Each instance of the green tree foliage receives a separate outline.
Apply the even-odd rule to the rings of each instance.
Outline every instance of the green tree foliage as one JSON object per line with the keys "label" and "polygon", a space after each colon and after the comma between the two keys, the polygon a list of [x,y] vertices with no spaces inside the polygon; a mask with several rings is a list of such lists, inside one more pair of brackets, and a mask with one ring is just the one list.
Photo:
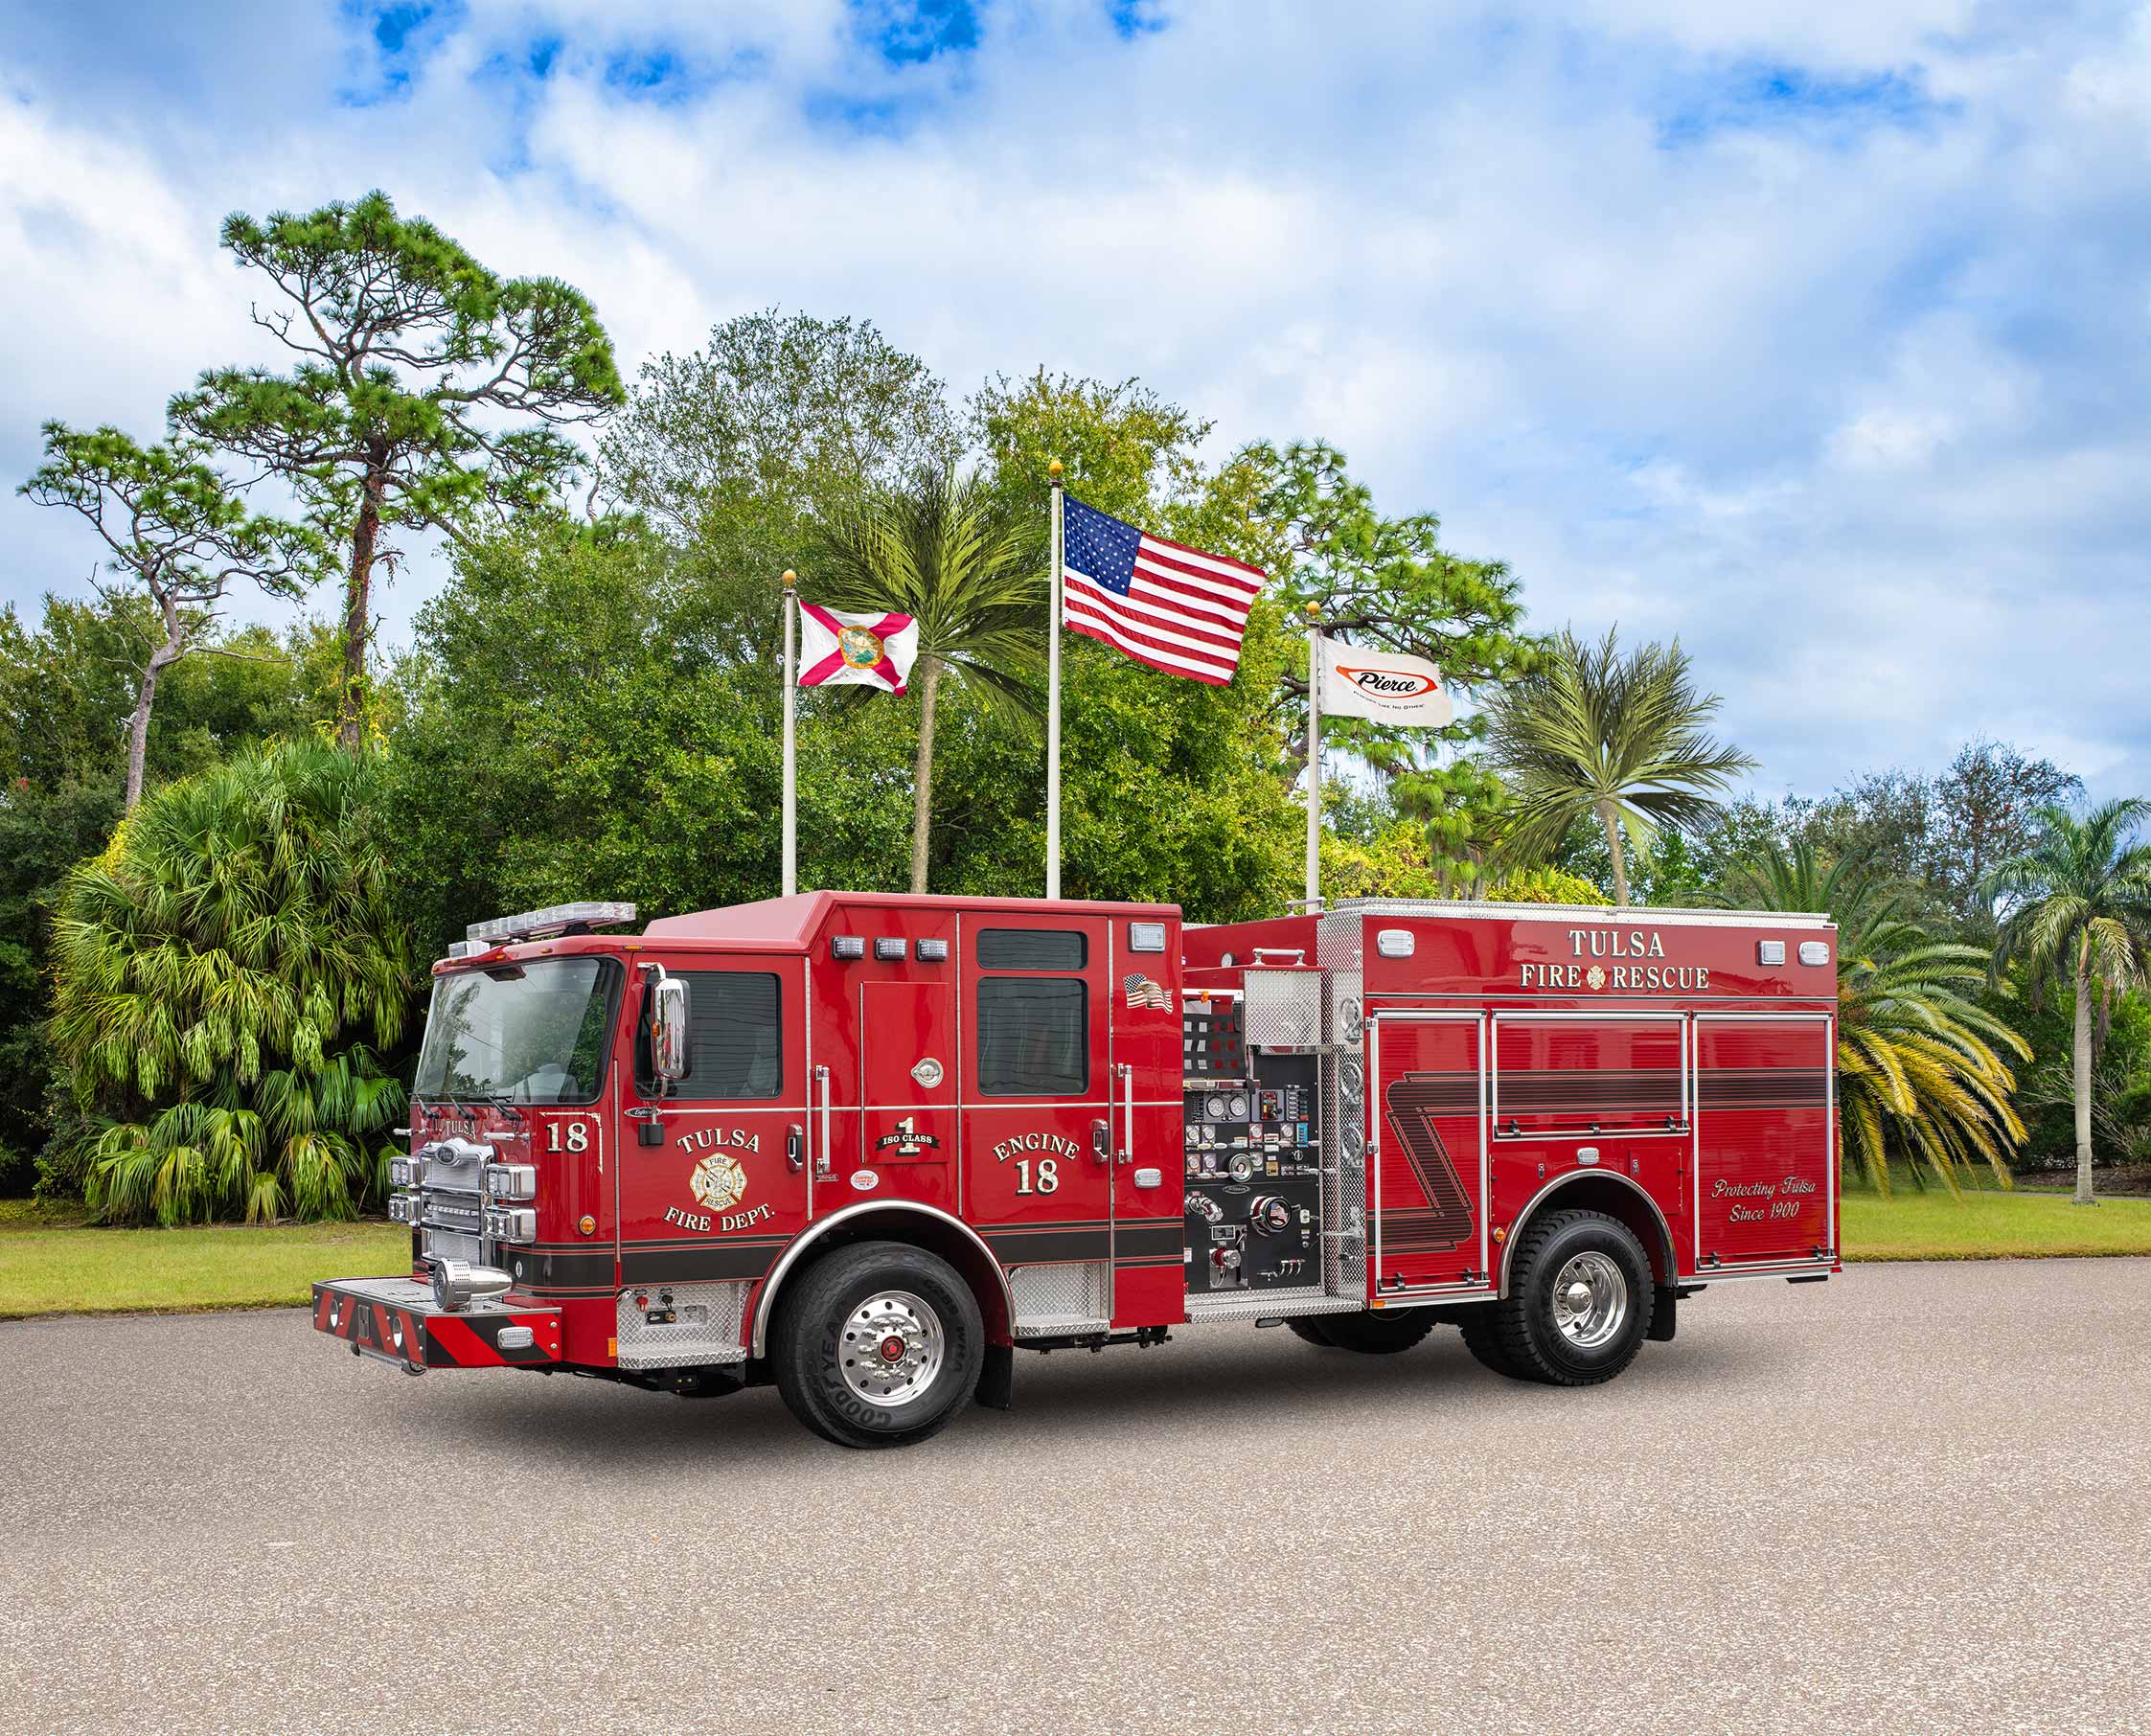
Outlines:
{"label": "green tree foliage", "polygon": [[[104,850],[122,810],[124,743],[135,697],[134,672],[164,628],[149,599],[131,594],[90,604],[47,597],[40,624],[27,628],[12,611],[0,611],[0,1192],[28,1186],[33,1159],[49,1135],[55,1073],[44,1023],[50,1009],[51,923],[67,870]],[[282,643],[260,628],[232,631],[206,620],[189,627],[195,654],[169,669],[162,682],[146,744],[149,788],[208,768],[235,749],[282,736],[309,736],[332,714],[335,647],[320,627],[300,628]]]}
{"label": "green tree foliage", "polygon": [[1851,861],[1828,863],[1803,841],[1788,849],[1773,846],[1731,875],[1725,902],[1749,909],[1828,913],[1837,923],[1839,1002],[1837,1088],[1841,1160],[1885,1195],[1889,1191],[1888,1163],[1901,1158],[1956,1193],[1970,1166],[1982,1161],[2008,1186],[2008,1155],[2025,1133],[2012,1100],[2017,1081],[2002,1051],[2029,1058],[2028,1044],[1975,998],[1987,974],[1988,954],[1980,948],[1934,939],[1910,916],[1904,891]]}
{"label": "green tree foliage", "polygon": [[355,749],[365,737],[373,568],[398,552],[381,537],[426,527],[464,537],[488,508],[504,513],[542,511],[574,477],[581,455],[559,426],[599,418],[625,399],[609,339],[585,296],[553,278],[501,279],[423,217],[400,217],[387,195],[376,191],[354,202],[260,220],[236,213],[224,221],[221,240],[242,267],[262,272],[283,302],[253,317],[298,358],[286,376],[257,368],[212,370],[172,402],[174,423],[280,473],[349,545],[343,622],[345,671],[339,728],[344,745]]}
{"label": "green tree foliage", "polygon": [[[780,859],[781,681],[775,661],[748,664],[732,657],[728,614],[675,549],[642,522],[610,518],[591,527],[538,523],[459,551],[450,583],[418,617],[418,649],[400,674],[408,712],[393,742],[391,828],[400,842],[399,886],[429,956],[439,957],[469,922],[575,898],[629,898],[650,917],[775,896]],[[863,703],[837,723],[831,697],[802,693],[799,782],[802,884],[897,888],[904,884],[912,720],[902,703]],[[780,588],[771,582],[766,602],[774,619]]]}
{"label": "green tree foliage", "polygon": [[188,440],[145,447],[110,425],[84,432],[54,421],[44,425],[44,463],[17,491],[39,504],[71,508],[90,525],[105,548],[105,565],[123,586],[137,586],[155,610],[159,631],[135,672],[135,694],[126,741],[125,808],[131,812],[142,795],[151,715],[161,676],[195,648],[206,623],[216,618],[232,584],[248,582],[271,597],[296,602],[314,578],[322,553],[318,540],[303,529],[250,513],[224,478],[206,462],[210,447]]}
{"label": "green tree foliage", "polygon": [[2035,815],[2040,834],[2031,847],[1996,865],[1984,880],[1984,895],[2003,901],[2004,915],[1996,954],[2001,964],[2019,958],[2033,974],[2065,983],[2072,997],[2072,1085],[2076,1143],[2076,1203],[2093,1204],[2094,1003],[2099,997],[2144,986],[2151,948],[2151,842],[2138,842],[2136,831],[2151,814],[2151,800],[2106,802],[2080,815],[2053,805]]}
{"label": "green tree foliage", "polygon": [[378,828],[378,763],[315,743],[285,743],[156,790],[122,827],[106,853],[70,874],[56,926],[53,1041],[80,1107],[103,1127],[85,1152],[85,1197],[109,1219],[170,1223],[217,1216],[345,1218],[378,1188],[388,1147],[379,1137],[404,1106],[403,1088],[376,1060],[401,1038],[412,988],[410,934],[391,907],[390,866]]}
{"label": "green tree foliage", "polygon": [[1048,602],[1040,536],[1000,503],[983,481],[928,466],[904,489],[885,491],[826,514],[809,578],[817,601],[847,610],[893,609],[916,618],[918,655],[910,678],[919,691],[919,722],[912,788],[913,815],[909,888],[915,894],[927,890],[936,700],[945,674],[969,688],[984,707],[1022,716],[1035,712]]}
{"label": "green tree foliage", "polygon": [[810,571],[816,515],[841,513],[871,491],[891,490],[927,466],[950,467],[961,446],[942,384],[919,359],[895,349],[869,322],[781,315],[772,309],[716,325],[703,350],[645,362],[624,411],[610,422],[599,444],[606,495],[648,515],[711,594],[712,625],[728,628],[724,649],[743,661],[774,655],[777,626],[772,585],[783,570]]}
{"label": "green tree foliage", "polygon": [[1679,646],[1644,645],[1623,657],[1611,629],[1594,645],[1563,631],[1544,666],[1495,693],[1490,704],[1490,757],[1508,780],[1515,803],[1505,826],[1515,848],[1527,853],[1550,853],[1580,815],[1595,815],[1605,835],[1617,906],[1631,902],[1623,834],[1629,848],[1641,850],[1661,824],[1697,828],[1717,815],[1717,795],[1756,762],[1709,737],[1706,726],[1720,700],[1695,688],[1687,656]]}

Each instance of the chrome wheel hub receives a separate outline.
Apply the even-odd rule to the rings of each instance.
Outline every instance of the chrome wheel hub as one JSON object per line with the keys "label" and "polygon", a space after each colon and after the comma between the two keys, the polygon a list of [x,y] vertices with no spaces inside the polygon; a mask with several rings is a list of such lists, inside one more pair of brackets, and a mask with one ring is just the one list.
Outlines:
{"label": "chrome wheel hub", "polygon": [[946,1337],[940,1317],[931,1307],[910,1292],[892,1291],[874,1294],[853,1308],[840,1329],[838,1349],[840,1367],[847,1388],[869,1404],[892,1408],[911,1402],[928,1389],[938,1376],[946,1359]]}
{"label": "chrome wheel hub", "polygon": [[1629,1309],[1629,1288],[1619,1266],[1606,1254],[1589,1250],[1571,1257],[1562,1268],[1553,1286],[1554,1323],[1565,1337],[1580,1348],[1597,1348],[1614,1337],[1623,1324]]}

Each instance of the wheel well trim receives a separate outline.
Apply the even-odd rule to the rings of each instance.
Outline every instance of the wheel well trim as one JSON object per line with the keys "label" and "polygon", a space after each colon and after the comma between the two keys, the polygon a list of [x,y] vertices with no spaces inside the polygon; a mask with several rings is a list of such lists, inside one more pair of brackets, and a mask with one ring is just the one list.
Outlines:
{"label": "wheel well trim", "polygon": [[763,1280],[755,1305],[749,1354],[758,1359],[766,1356],[767,1323],[773,1312],[773,1300],[786,1278],[810,1249],[832,1230],[848,1221],[871,1214],[918,1216],[956,1229],[978,1250],[995,1275],[1009,1320],[1014,1321],[1016,1312],[1006,1270],[975,1229],[948,1212],[917,1201],[893,1200],[858,1201],[815,1222],[789,1244]]}
{"label": "wheel well trim", "polygon": [[1628,1189],[1648,1207],[1658,1226],[1669,1283],[1678,1280],[1677,1254],[1668,1220],[1655,1199],[1633,1178],[1616,1171],[1578,1169],[1549,1180],[1538,1190],[1515,1219],[1503,1249],[1498,1294],[1504,1299],[1509,1295],[1513,1260],[1524,1228],[1545,1202],[1558,1191],[1573,1183],[1589,1180],[1614,1182]]}

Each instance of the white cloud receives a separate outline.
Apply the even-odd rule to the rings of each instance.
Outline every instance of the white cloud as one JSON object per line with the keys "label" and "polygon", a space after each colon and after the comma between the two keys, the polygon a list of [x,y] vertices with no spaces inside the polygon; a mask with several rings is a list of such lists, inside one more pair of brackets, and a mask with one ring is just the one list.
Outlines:
{"label": "white cloud", "polygon": [[[1466,15],[1405,4],[1247,13],[1226,0],[1180,0],[1166,31],[1121,42],[1090,4],[1005,1],[981,14],[975,49],[902,66],[882,62],[838,0],[784,7],[482,2],[376,107],[339,106],[337,90],[372,88],[374,50],[329,10],[246,26],[231,65],[170,43],[104,69],[129,103],[91,103],[81,34],[58,11],[0,26],[18,80],[0,124],[0,235],[19,305],[0,347],[12,382],[0,462],[26,470],[41,415],[153,423],[165,395],[203,364],[249,354],[244,285],[213,244],[222,211],[303,204],[381,183],[504,269],[554,271],[593,293],[628,362],[698,344],[710,321],[768,304],[870,316],[964,391],[988,372],[1046,366],[1147,379],[1219,423],[1219,442],[1323,435],[1345,447],[1389,511],[1439,510],[1456,547],[1512,560],[1539,623],[1682,634],[1773,787],[1819,788],[1878,761],[1935,762],[1976,728],[2071,744],[2073,764],[2115,788],[2151,788],[2151,698],[2139,692],[2151,525],[2151,24],[2090,11],[2021,26],[2008,9],[1955,0],[1849,8],[1656,0]],[[74,582],[80,543],[11,499],[10,596]],[[676,101],[629,97],[611,74],[671,66]],[[438,573],[419,561],[389,601],[398,631]]]}

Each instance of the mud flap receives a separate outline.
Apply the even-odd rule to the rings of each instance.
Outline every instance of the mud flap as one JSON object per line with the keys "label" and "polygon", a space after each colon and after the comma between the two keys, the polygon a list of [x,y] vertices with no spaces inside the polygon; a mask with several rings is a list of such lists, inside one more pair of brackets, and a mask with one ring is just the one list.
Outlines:
{"label": "mud flap", "polygon": [[975,1392],[976,1403],[982,1406],[1005,1411],[1012,1408],[1014,1358],[1012,1345],[989,1343],[985,1348],[981,1370]]}
{"label": "mud flap", "polygon": [[1649,1341],[1669,1342],[1674,1340],[1676,1334],[1676,1312],[1679,1290],[1669,1286],[1655,1286],[1654,1291],[1654,1302],[1651,1320],[1646,1336]]}

